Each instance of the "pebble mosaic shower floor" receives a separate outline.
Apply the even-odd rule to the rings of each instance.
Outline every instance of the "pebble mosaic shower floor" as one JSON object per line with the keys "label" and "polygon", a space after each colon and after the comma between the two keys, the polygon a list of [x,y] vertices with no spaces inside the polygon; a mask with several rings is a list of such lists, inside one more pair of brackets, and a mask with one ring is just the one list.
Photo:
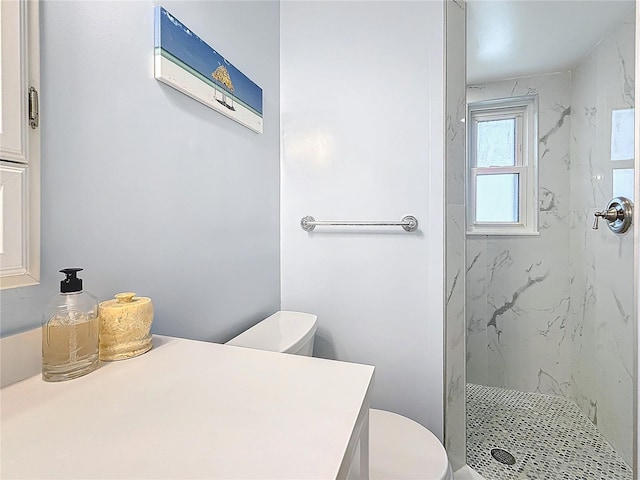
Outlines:
{"label": "pebble mosaic shower floor", "polygon": [[[488,480],[519,480],[524,479],[557,480],[634,480],[631,469],[599,433],[596,428],[573,402],[559,397],[467,384],[467,464]],[[507,465],[500,463],[492,457],[490,451],[495,448],[505,449],[516,458],[515,464]]]}

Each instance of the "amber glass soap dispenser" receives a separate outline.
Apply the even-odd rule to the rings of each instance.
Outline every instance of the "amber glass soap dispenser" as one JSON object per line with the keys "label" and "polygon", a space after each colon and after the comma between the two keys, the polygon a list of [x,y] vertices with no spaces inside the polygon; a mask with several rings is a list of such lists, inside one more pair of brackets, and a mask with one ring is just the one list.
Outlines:
{"label": "amber glass soap dispenser", "polygon": [[97,298],[83,290],[82,280],[76,276],[82,268],[68,268],[59,271],[67,276],[60,284],[60,293],[51,300],[43,316],[42,329],[42,377],[44,381],[55,382],[69,380],[86,374],[96,369],[99,363],[98,352],[99,345],[98,306]]}

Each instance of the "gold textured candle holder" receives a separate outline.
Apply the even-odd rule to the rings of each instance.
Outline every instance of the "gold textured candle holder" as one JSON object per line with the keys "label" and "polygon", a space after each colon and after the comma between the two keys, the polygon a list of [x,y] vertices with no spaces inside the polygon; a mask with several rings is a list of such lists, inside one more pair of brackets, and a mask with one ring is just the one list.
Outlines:
{"label": "gold textured candle holder", "polygon": [[152,338],[150,331],[153,320],[154,312],[153,305],[149,297],[137,297],[131,292],[115,294],[115,299],[101,302],[98,309],[99,321],[99,359],[105,361],[112,361],[130,358],[143,354],[152,348]]}

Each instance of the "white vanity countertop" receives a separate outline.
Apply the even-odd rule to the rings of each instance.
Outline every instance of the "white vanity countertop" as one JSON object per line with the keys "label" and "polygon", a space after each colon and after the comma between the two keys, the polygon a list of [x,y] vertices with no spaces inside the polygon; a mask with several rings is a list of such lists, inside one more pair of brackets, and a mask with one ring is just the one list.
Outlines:
{"label": "white vanity countertop", "polygon": [[168,337],[155,337],[153,350],[136,358],[101,365],[97,371],[68,382],[48,383],[35,376],[0,390],[0,474],[2,478],[72,478],[81,479],[114,478],[297,479],[329,479],[343,476],[357,440],[356,422],[361,421],[368,406],[374,371],[370,366],[276,353]]}

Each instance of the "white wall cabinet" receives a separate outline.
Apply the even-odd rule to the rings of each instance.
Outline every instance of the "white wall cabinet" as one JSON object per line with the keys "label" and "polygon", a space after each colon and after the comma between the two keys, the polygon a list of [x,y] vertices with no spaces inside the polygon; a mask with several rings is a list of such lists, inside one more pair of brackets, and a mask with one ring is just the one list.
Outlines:
{"label": "white wall cabinet", "polygon": [[37,96],[39,89],[39,41],[38,20],[39,6],[37,0],[1,0],[0,5],[0,230],[0,289],[38,284],[40,273],[40,138],[38,120],[39,108]]}

